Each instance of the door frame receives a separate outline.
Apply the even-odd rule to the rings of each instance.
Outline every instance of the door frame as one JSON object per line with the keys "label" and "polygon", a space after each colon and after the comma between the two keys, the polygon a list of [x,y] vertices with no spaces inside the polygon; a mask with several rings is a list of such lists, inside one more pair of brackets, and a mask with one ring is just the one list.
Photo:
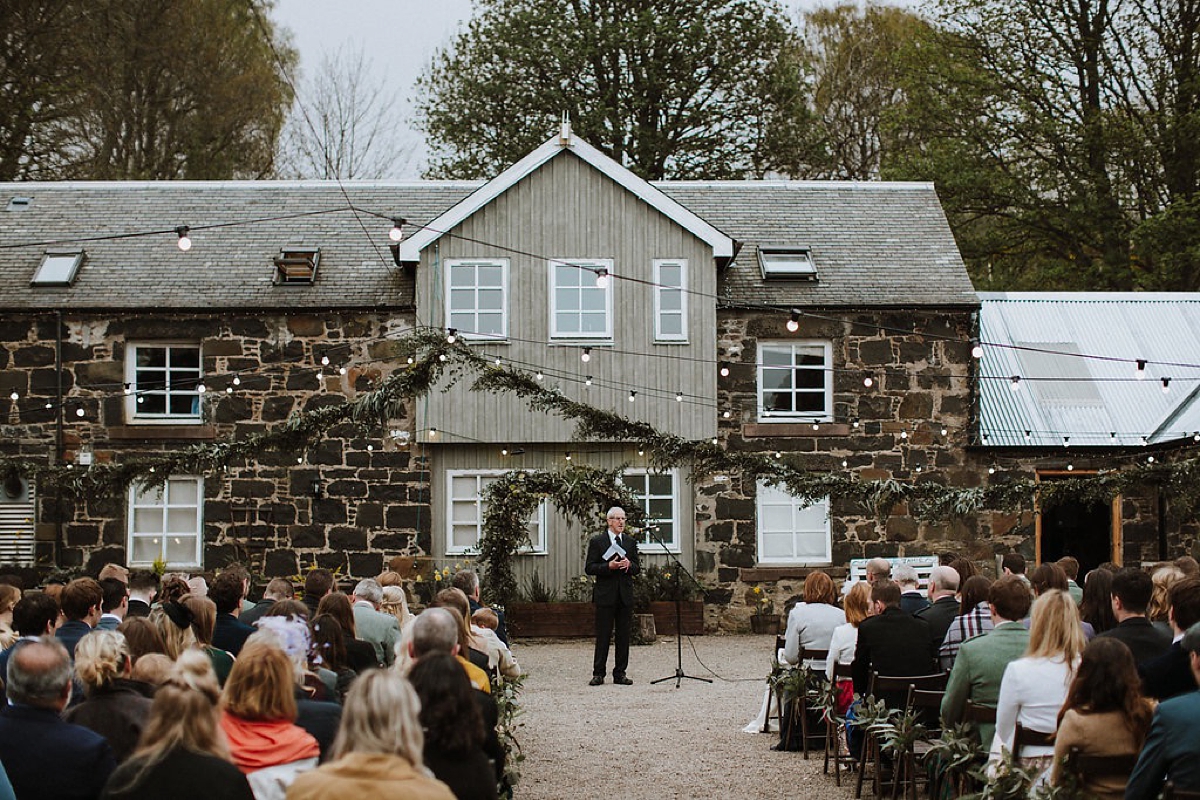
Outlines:
{"label": "door frame", "polygon": [[[1117,495],[1111,500],[1110,519],[1110,560],[1119,566],[1123,565],[1122,556],[1123,549],[1121,515],[1122,495]],[[1075,477],[1098,474],[1099,470],[1077,470],[1069,471],[1061,469],[1035,470],[1035,483],[1041,483],[1043,477],[1055,478],[1060,477]],[[1034,509],[1035,515],[1035,564],[1042,564],[1042,513],[1039,501],[1035,499]]]}

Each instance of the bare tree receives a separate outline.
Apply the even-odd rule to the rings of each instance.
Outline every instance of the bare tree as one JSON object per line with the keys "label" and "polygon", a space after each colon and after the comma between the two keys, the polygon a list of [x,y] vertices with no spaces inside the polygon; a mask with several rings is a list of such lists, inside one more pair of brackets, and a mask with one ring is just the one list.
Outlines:
{"label": "bare tree", "polygon": [[387,94],[385,82],[372,74],[372,65],[360,49],[339,48],[334,54],[326,56],[312,78],[298,87],[297,101],[286,125],[277,162],[280,175],[287,178],[352,179],[370,179],[394,176],[403,171],[414,154],[416,144],[403,142],[399,133],[402,128],[395,91]]}

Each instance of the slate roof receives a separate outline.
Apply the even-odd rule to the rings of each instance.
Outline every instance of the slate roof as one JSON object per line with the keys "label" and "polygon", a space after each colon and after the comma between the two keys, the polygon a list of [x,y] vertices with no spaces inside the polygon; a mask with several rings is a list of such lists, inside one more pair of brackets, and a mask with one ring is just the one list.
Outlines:
{"label": "slate roof", "polygon": [[[729,302],[803,307],[912,306],[978,306],[978,301],[934,188],[930,183],[741,181],[737,182],[658,182],[655,186],[744,245],[734,263],[724,272],[720,292]],[[763,279],[758,260],[758,247],[769,243],[809,247],[819,276],[817,281]]]}
{"label": "slate roof", "polygon": [[[395,266],[387,247],[390,222],[363,215],[369,240],[350,212],[341,189],[334,182],[97,182],[0,184],[0,309],[281,308],[410,307],[415,296],[411,273]],[[743,245],[735,261],[722,272],[721,295],[727,302],[812,307],[977,306],[978,302],[931,184],[819,182],[656,182],[655,187]],[[343,182],[352,205],[381,214],[402,216],[415,226],[429,222],[483,185],[479,182]],[[52,240],[108,236],[154,230],[165,232],[151,236],[83,242],[86,258],[72,287],[30,287],[30,280]],[[820,278],[816,281],[763,281],[758,264],[758,245],[786,244],[810,247]],[[321,246],[317,282],[311,286],[273,286],[271,259],[287,244]],[[208,230],[202,226],[329,209],[332,213]],[[174,227],[190,225],[195,246],[189,253],[178,251]],[[4,211],[9,197],[32,197],[28,211]]]}
{"label": "slate roof", "polygon": [[[984,352],[979,364],[980,434],[986,433],[988,447],[1063,448],[1063,436],[1070,436],[1070,447],[1141,447],[1143,436],[1149,445],[1192,438],[1200,429],[1200,294],[1166,293],[981,293],[980,334]],[[1137,379],[1136,360],[1146,360],[1145,378]],[[1011,389],[1013,375],[1021,378],[1019,390]],[[1162,389],[1162,377],[1170,378],[1166,394]]]}
{"label": "slate roof", "polygon": [[[390,221],[361,214],[362,227],[347,208],[347,195],[354,206],[386,215],[402,216],[414,224],[426,222],[471,191],[477,184],[453,182],[387,183],[345,182],[345,196],[335,182],[97,182],[0,184],[0,309],[143,309],[151,306],[178,309],[228,308],[367,308],[412,306],[414,294],[412,274],[396,266],[388,249]],[[80,236],[98,237],[157,230],[167,231],[156,235],[79,243],[87,255],[71,287],[30,287],[30,282],[46,249],[74,244],[11,246]],[[273,286],[273,260],[283,245],[318,245],[321,250],[316,282],[312,285]],[[285,220],[205,230],[202,226],[325,210],[337,211]],[[180,252],[174,227],[190,225],[193,250]],[[27,211],[3,210],[15,195],[33,200]]]}

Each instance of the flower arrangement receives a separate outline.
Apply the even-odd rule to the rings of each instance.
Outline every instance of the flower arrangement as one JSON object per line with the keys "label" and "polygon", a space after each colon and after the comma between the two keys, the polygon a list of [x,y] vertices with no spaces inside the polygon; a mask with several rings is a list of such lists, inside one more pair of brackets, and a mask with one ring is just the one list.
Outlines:
{"label": "flower arrangement", "polygon": [[775,610],[773,597],[768,593],[764,589],[760,584],[749,590],[747,596],[747,604],[752,606],[752,612],[754,616],[775,615]]}

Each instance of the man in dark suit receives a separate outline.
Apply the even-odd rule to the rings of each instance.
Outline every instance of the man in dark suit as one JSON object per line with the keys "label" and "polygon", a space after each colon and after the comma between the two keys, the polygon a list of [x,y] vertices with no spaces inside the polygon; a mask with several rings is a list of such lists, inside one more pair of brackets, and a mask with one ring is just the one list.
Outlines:
{"label": "man in dark suit", "polygon": [[[1200,713],[1200,691],[1194,689],[1158,704],[1153,717],[1150,730],[1136,765],[1126,786],[1125,799],[1130,800],[1152,800],[1160,795],[1165,781],[1170,780],[1176,789],[1194,792],[1200,790],[1200,759],[1195,758],[1200,749],[1200,727],[1194,723]],[[1200,625],[1192,625],[1178,643],[1188,660],[1194,681],[1200,681]]]}
{"label": "man in dark suit", "polygon": [[919,579],[915,568],[907,564],[898,564],[893,570],[893,579],[901,587],[901,602],[900,607],[905,613],[914,614],[930,606],[930,602],[919,589]]}
{"label": "man in dark suit", "polygon": [[960,603],[954,598],[959,586],[959,574],[950,566],[937,566],[931,570],[928,582],[928,591],[931,605],[917,612],[915,616],[927,622],[929,626],[929,637],[931,653],[936,657],[950,625],[960,612]]}
{"label": "man in dark suit", "polygon": [[[934,659],[928,647],[918,646],[930,641],[930,626],[925,620],[903,612],[900,607],[900,587],[889,580],[878,580],[871,586],[871,616],[860,623],[855,657],[852,666],[854,691],[864,696],[870,692],[870,681],[872,671],[884,676],[913,676],[937,673]],[[906,696],[882,696],[893,709],[903,707]]]}
{"label": "man in dark suit", "polygon": [[99,581],[103,594],[102,607],[102,614],[96,625],[96,629],[115,631],[123,621],[127,613],[129,596],[128,585],[124,582],[116,578],[104,578]]}
{"label": "man in dark suit", "polygon": [[1098,635],[1116,639],[1127,645],[1133,654],[1135,663],[1139,664],[1165,655],[1172,643],[1171,635],[1154,626],[1147,618],[1146,612],[1153,590],[1153,583],[1150,575],[1139,569],[1127,567],[1118,571],[1112,580],[1111,603],[1117,626]]}
{"label": "man in dark suit", "polygon": [[240,652],[247,638],[253,633],[254,629],[238,620],[244,588],[243,580],[236,574],[229,572],[222,572],[214,581],[207,595],[216,605],[216,618],[213,636],[213,646],[226,651],[236,657]]}
{"label": "man in dark suit", "polygon": [[49,636],[18,643],[9,663],[7,691],[10,703],[0,718],[0,760],[18,798],[97,798],[116,765],[112,750],[102,736],[84,727],[67,723],[60,716],[71,695],[71,660],[64,647]]}
{"label": "man in dark suit", "polygon": [[102,613],[103,591],[99,583],[91,578],[78,578],[70,582],[63,588],[60,598],[60,603],[65,620],[54,634],[63,645],[73,660],[75,647],[79,640],[93,630],[98,622]]}
{"label": "man in dark suit", "polygon": [[607,513],[608,531],[592,537],[588,544],[585,567],[585,573],[595,577],[593,600],[595,607],[596,638],[594,652],[592,686],[604,683],[610,642],[615,625],[616,650],[613,674],[613,683],[624,685],[633,684],[626,674],[628,662],[633,610],[633,578],[640,570],[636,541],[624,533],[626,518],[624,510],[614,506]]}
{"label": "man in dark suit", "polygon": [[1169,597],[1170,606],[1168,616],[1175,638],[1165,655],[1138,665],[1139,673],[1142,677],[1143,693],[1149,697],[1163,700],[1197,689],[1197,683],[1191,670],[1188,655],[1182,649],[1181,642],[1184,632],[1200,621],[1200,578],[1185,578],[1170,588]]}
{"label": "man in dark suit", "polygon": [[131,572],[129,578],[129,600],[125,618],[148,617],[153,603],[159,589],[160,581],[157,575],[151,570],[138,569]]}

